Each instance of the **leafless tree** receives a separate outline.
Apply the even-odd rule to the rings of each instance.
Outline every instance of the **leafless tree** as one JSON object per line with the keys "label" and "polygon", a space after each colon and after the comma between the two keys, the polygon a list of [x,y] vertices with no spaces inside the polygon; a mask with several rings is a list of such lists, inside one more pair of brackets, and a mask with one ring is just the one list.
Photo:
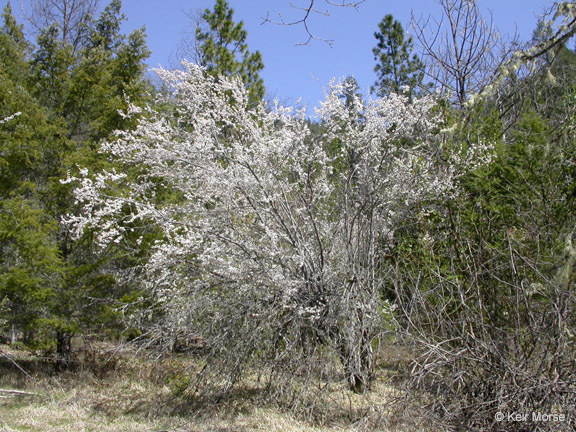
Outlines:
{"label": "leafless tree", "polygon": [[[76,50],[81,47],[88,34],[88,23],[98,8],[99,0],[31,0],[30,5],[30,14],[26,14],[27,19],[36,31],[40,31],[48,27],[55,25],[58,29],[62,41],[71,45]],[[22,0],[21,1],[22,10],[25,10]]]}
{"label": "leafless tree", "polygon": [[187,28],[184,31],[178,46],[170,61],[172,67],[175,69],[181,66],[182,60],[190,61],[199,65],[204,65],[204,64],[199,47],[199,42],[196,35],[196,31],[199,27],[203,32],[206,27],[206,22],[202,19],[203,9],[194,9],[196,10],[185,12],[185,13],[189,20]]}
{"label": "leafless tree", "polygon": [[499,69],[492,84],[482,94],[483,98],[493,98],[497,105],[505,131],[512,127],[525,106],[529,104],[539,113],[549,118],[553,118],[558,127],[563,127],[572,117],[572,108],[567,98],[562,96],[574,81],[575,76],[573,71],[574,53],[565,45],[576,32],[576,4],[569,2],[555,4],[543,12],[530,44],[512,55]]}
{"label": "leafless tree", "polygon": [[[438,0],[443,16],[438,20],[431,17],[416,19],[413,14],[412,21],[412,26],[415,32],[416,40],[422,51],[426,62],[429,76],[443,89],[453,94],[457,105],[462,106],[466,101],[469,95],[480,92],[485,86],[491,82],[498,68],[510,52],[511,48],[505,49],[501,38],[491,19],[487,21],[482,17],[475,0]],[[514,45],[509,43],[509,47]]]}
{"label": "leafless tree", "polygon": [[[498,153],[498,168],[490,171],[456,201],[438,207],[433,219],[421,214],[412,225],[419,234],[410,239],[408,253],[398,255],[394,281],[396,300],[407,338],[421,349],[410,371],[410,381],[417,389],[431,392],[430,412],[441,415],[443,430],[449,425],[457,430],[499,430],[516,431],[539,430],[574,431],[576,367],[574,266],[576,258],[572,182],[574,159],[574,104],[570,89],[572,53],[561,46],[574,33],[576,4],[560,3],[550,12],[552,28],[535,46],[520,50],[505,60],[486,65],[485,82],[470,75],[471,83],[456,90],[458,68],[445,69],[446,87],[461,97],[456,103],[470,102],[469,95],[474,92],[499,112],[505,131],[513,126],[510,135],[501,137],[504,147],[520,149]],[[546,423],[512,422],[507,415],[514,413],[557,413],[556,420]],[[466,126],[462,126],[462,141],[470,136]],[[485,189],[477,186],[485,180],[492,186]],[[545,65],[543,55],[550,55],[550,63]],[[455,32],[453,41],[465,33]],[[442,0],[444,5],[456,3]],[[523,115],[524,122],[515,123]],[[538,62],[547,67],[537,68]]]}

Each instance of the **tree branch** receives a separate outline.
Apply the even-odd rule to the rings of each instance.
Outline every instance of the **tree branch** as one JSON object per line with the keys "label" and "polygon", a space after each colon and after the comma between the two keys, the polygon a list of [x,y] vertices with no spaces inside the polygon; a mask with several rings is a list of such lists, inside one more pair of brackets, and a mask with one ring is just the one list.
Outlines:
{"label": "tree branch", "polygon": [[[290,5],[294,9],[302,11],[303,15],[302,18],[288,21],[284,20],[280,13],[278,21],[270,18],[270,13],[268,10],[265,18],[264,16],[262,24],[270,23],[283,26],[291,26],[302,25],[304,28],[307,35],[307,41],[296,44],[298,46],[304,46],[309,45],[313,39],[327,43],[331,47],[333,46],[334,40],[322,38],[315,35],[311,30],[308,24],[310,18],[313,13],[325,16],[329,16],[330,15],[328,11],[323,12],[314,7],[317,0],[308,0],[307,6],[298,6],[291,2]],[[337,2],[329,0],[324,0],[329,6],[348,7],[358,9],[359,5],[365,2],[367,0],[360,0],[350,1],[342,0],[341,2]]]}

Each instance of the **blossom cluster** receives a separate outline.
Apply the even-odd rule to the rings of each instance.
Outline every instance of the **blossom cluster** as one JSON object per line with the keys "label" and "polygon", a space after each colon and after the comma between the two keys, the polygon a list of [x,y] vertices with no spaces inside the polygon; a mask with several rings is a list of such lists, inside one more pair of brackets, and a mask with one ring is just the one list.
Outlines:
{"label": "blossom cluster", "polygon": [[168,90],[155,106],[141,111],[132,106],[124,115],[137,115],[139,119],[136,129],[117,133],[115,139],[103,144],[102,151],[110,155],[123,172],[111,171],[93,174],[83,170],[78,177],[69,177],[65,182],[77,182],[76,199],[80,212],[65,219],[78,236],[91,229],[100,248],[130,239],[138,244],[151,228],[161,231],[153,245],[141,281],[167,308],[175,326],[189,326],[197,308],[232,301],[236,306],[252,304],[252,316],[292,316],[289,321],[315,323],[331,314],[333,322],[343,319],[363,321],[381,311],[379,295],[385,277],[381,271],[383,246],[393,243],[396,228],[417,204],[439,196],[452,188],[455,170],[441,157],[442,143],[435,132],[442,127],[434,94],[412,101],[402,94],[364,102],[357,95],[345,101],[346,83],[333,83],[316,114],[318,127],[313,128],[304,111],[277,105],[271,110],[262,105],[250,109],[247,93],[239,80],[225,77],[212,78],[201,68],[187,62],[181,71],[158,70]]}

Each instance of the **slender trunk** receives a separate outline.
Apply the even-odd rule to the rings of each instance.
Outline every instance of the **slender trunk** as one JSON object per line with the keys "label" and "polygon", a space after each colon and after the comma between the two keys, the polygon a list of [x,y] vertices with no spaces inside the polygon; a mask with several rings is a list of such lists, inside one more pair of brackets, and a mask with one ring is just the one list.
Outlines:
{"label": "slender trunk", "polygon": [[57,345],[56,348],[56,365],[57,369],[64,369],[68,367],[72,358],[72,354],[71,343],[72,333],[67,330],[58,330],[56,336]]}
{"label": "slender trunk", "polygon": [[367,336],[365,329],[358,329],[358,337],[351,340],[345,337],[341,337],[339,348],[341,361],[343,365],[349,388],[354,392],[361,393],[369,389],[373,378],[373,350],[369,339]]}

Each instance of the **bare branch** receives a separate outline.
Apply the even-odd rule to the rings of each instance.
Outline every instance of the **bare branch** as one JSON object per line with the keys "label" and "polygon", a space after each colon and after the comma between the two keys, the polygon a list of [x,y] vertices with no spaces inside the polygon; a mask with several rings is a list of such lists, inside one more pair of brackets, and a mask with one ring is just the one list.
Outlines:
{"label": "bare branch", "polygon": [[[492,81],[497,70],[510,55],[511,47],[515,45],[515,36],[510,43],[504,43],[498,31],[494,27],[492,17],[487,21],[482,17],[475,1],[465,0],[439,0],[443,16],[438,20],[434,20],[429,17],[425,20],[412,18],[412,26],[415,31],[417,41],[428,64],[428,75],[445,90],[453,94],[458,105],[462,106],[470,95],[481,92],[483,88]],[[447,24],[447,30],[442,29]]]}
{"label": "bare branch", "polygon": [[179,68],[183,60],[191,61],[196,64],[205,66],[205,62],[202,56],[196,32],[199,28],[203,31],[207,31],[207,23],[202,19],[203,9],[197,9],[193,11],[183,11],[189,20],[188,28],[185,30],[175,53],[175,61],[171,61],[173,68]]}
{"label": "bare branch", "polygon": [[[296,44],[299,46],[305,46],[310,44],[314,39],[326,43],[332,47],[334,42],[334,40],[322,38],[314,34],[311,30],[308,24],[310,17],[315,14],[326,16],[330,15],[328,10],[324,11],[315,8],[315,4],[317,0],[307,0],[308,4],[305,6],[298,6],[291,2],[290,6],[295,9],[301,11],[303,16],[299,19],[285,21],[281,14],[278,14],[278,19],[274,19],[270,17],[270,11],[267,11],[266,16],[262,18],[263,20],[262,24],[270,23],[283,26],[293,26],[302,25],[304,28],[307,35],[306,41]],[[353,8],[357,10],[359,6],[367,0],[345,1],[337,2],[328,0],[324,0],[326,4],[332,6]]]}
{"label": "bare branch", "polygon": [[58,28],[61,40],[65,43],[69,43],[75,50],[81,46],[86,36],[87,28],[87,23],[91,19],[98,8],[100,0],[31,0],[31,14],[27,14],[23,4],[23,0],[20,1],[22,12],[26,19],[37,32],[54,25]]}
{"label": "bare branch", "polygon": [[557,30],[553,37],[537,46],[534,50],[523,53],[522,58],[527,61],[535,60],[536,59],[555,49],[566,42],[576,34],[576,16],[570,20],[568,24]]}

